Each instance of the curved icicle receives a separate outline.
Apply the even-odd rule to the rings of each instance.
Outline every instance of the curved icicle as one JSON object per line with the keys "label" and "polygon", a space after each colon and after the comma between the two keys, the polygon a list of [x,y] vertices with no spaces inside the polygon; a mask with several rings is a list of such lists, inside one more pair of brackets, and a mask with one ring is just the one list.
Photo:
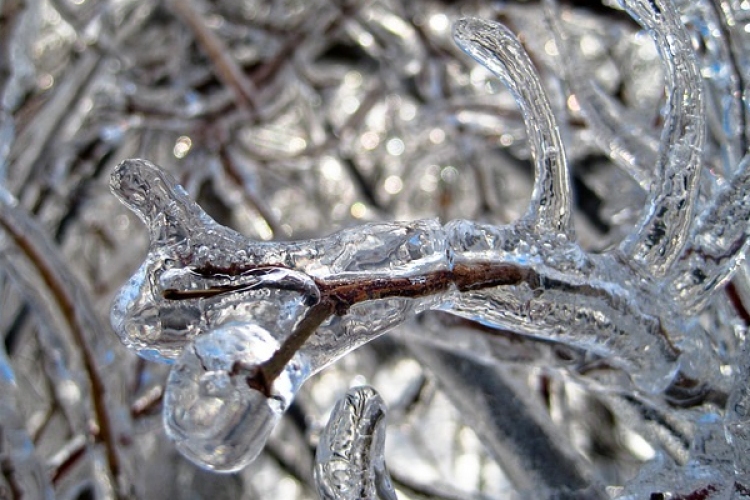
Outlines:
{"label": "curved icicle", "polygon": [[702,81],[686,30],[680,23],[679,14],[670,0],[624,0],[623,4],[630,15],[650,32],[655,41],[664,65],[667,83],[667,112],[655,172],[657,182],[653,185],[648,204],[636,231],[619,246],[626,258],[646,273],[656,277],[664,276],[681,253],[687,241],[696,198],[698,175],[705,136]]}
{"label": "curved icicle", "polygon": [[690,239],[691,244],[687,246],[681,259],[676,264],[668,280],[671,295],[675,297],[690,315],[698,313],[712,296],[712,291],[729,280],[748,245],[748,220],[750,220],[750,152],[741,161],[737,172],[728,184],[723,186],[710,204],[703,211],[698,218]]}
{"label": "curved icicle", "polygon": [[556,232],[573,235],[570,182],[567,163],[558,128],[545,93],[531,61],[521,44],[512,32],[501,24],[475,19],[462,19],[455,24],[454,37],[459,47],[501,79],[511,92],[522,110],[532,156],[535,162],[535,182],[527,218],[538,233]]}
{"label": "curved icicle", "polygon": [[316,485],[321,498],[325,500],[398,500],[387,471],[384,457],[386,408],[382,399],[372,387],[364,386],[350,389],[344,397],[338,401],[323,432],[317,449],[314,472]]}
{"label": "curved icicle", "polygon": [[580,68],[585,68],[576,51],[572,48],[567,35],[560,21],[560,10],[557,0],[545,0],[545,12],[561,57],[564,76],[572,94],[576,96],[582,113],[598,147],[617,165],[629,174],[643,189],[648,190],[652,184],[654,177],[654,171],[659,143],[650,133],[633,120],[627,119],[627,110],[614,99],[601,90],[592,79],[591,74]]}

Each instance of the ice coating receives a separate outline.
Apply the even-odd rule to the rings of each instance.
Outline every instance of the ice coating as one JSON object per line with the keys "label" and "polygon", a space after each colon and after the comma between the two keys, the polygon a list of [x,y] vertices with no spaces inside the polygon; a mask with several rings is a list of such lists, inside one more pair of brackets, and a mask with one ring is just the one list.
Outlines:
{"label": "ice coating", "polygon": [[629,14],[651,34],[663,61],[667,83],[667,99],[665,123],[662,132],[655,168],[655,178],[661,181],[653,183],[648,202],[636,231],[621,244],[621,251],[647,273],[656,277],[664,276],[681,254],[687,242],[692,221],[705,136],[703,86],[688,32],[680,21],[678,12],[670,0],[627,0],[621,2]]}
{"label": "ice coating", "polygon": [[316,484],[321,500],[348,500],[369,499],[398,500],[387,471],[384,458],[386,409],[383,400],[371,386],[351,388],[343,398],[336,403],[328,423],[322,433],[316,454],[314,471]]}
{"label": "ice coating", "polygon": [[[712,238],[720,216],[744,217],[745,167],[708,207],[685,253],[686,215],[675,212],[676,205],[689,212],[693,202],[695,171],[702,145],[699,96],[687,95],[695,84],[690,49],[670,3],[627,2],[630,13],[651,28],[663,50],[678,53],[668,66],[670,91],[679,97],[671,106],[654,176],[663,177],[668,187],[654,194],[640,231],[621,249],[609,254],[588,254],[575,242],[571,222],[568,172],[557,127],[538,79],[519,42],[501,25],[477,20],[462,21],[456,28],[456,40],[466,51],[505,80],[518,99],[529,130],[537,177],[527,218],[504,227],[457,219],[444,225],[435,220],[367,224],[313,240],[290,242],[256,242],[216,223],[185,195],[174,179],[146,160],[124,161],[113,174],[112,189],[151,229],[151,248],[144,264],[119,294],[111,318],[123,341],[148,358],[166,361],[177,359],[167,389],[165,421],[182,452],[208,469],[234,471],[248,463],[262,447],[271,428],[306,377],[421,310],[440,309],[492,327],[560,343],[595,353],[628,373],[639,388],[657,394],[678,381],[711,383],[720,366],[702,328],[683,313],[692,293],[669,290],[652,277],[668,271],[674,262],[713,274],[696,294],[713,290],[731,275],[733,262],[742,255],[743,230],[729,236],[718,251],[723,260],[716,265],[717,254],[695,249],[702,239]],[[684,172],[677,167],[680,159],[689,162]]]}
{"label": "ice coating", "polygon": [[[318,301],[319,292],[310,277],[279,266],[271,256],[266,266],[255,266],[247,272],[236,271],[237,266],[252,258],[245,253],[243,239],[238,233],[219,225],[192,201],[172,177],[146,160],[126,160],[112,173],[111,190],[150,227],[151,243],[147,259],[116,297],[111,314],[111,322],[123,342],[149,359],[165,362],[175,359],[189,341],[197,335],[234,318],[254,317],[254,323],[288,331],[298,315],[298,310]],[[239,293],[246,300],[238,300]]]}
{"label": "ice coating", "polygon": [[279,344],[268,332],[256,325],[230,323],[197,338],[178,358],[170,373],[165,394],[164,409],[164,422],[168,433],[183,454],[201,466],[220,472],[233,472],[246,466],[261,452],[273,427],[287,408],[302,381],[306,379],[309,371],[305,362],[300,358],[295,359],[274,383],[270,396],[260,392],[252,382],[258,365],[272,356]]}
{"label": "ice coating", "polygon": [[[120,294],[113,309],[113,323],[125,341],[147,356],[174,359],[190,340],[230,320],[253,322],[266,328],[277,341],[282,341],[305,312],[325,294],[338,303],[336,317],[311,338],[305,350],[314,372],[406,318],[410,313],[429,308],[440,308],[493,326],[566,343],[615,358],[615,363],[641,379],[650,391],[664,387],[675,373],[679,349],[670,342],[668,333],[682,327],[659,315],[663,300],[648,290],[624,288],[628,270],[607,256],[589,256],[564,236],[538,235],[523,225],[504,227],[483,225],[469,221],[453,221],[442,228],[435,220],[367,225],[316,240],[274,244],[252,242],[218,225],[203,214],[177,224],[190,228],[195,236],[165,247],[154,241],[146,262]],[[201,239],[213,233],[227,236],[213,240],[209,252]],[[194,204],[182,211],[186,214],[198,214],[201,209]],[[181,190],[173,187],[165,191],[180,195]],[[166,203],[173,207],[185,199]],[[575,329],[565,327],[573,320]],[[638,295],[650,296],[639,302]],[[212,255],[221,263],[210,261]]]}
{"label": "ice coating", "polygon": [[476,19],[463,19],[456,23],[454,30],[455,41],[464,51],[499,77],[508,88],[521,108],[535,163],[535,182],[528,214],[529,222],[535,225],[538,232],[551,231],[572,234],[570,183],[566,159],[558,128],[548,100],[530,58],[518,40],[509,29],[500,24]]}

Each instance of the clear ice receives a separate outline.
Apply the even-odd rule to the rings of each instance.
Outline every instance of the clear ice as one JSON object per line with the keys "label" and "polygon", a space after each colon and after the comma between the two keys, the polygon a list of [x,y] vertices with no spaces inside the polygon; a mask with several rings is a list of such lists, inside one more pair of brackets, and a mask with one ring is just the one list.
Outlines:
{"label": "clear ice", "polygon": [[316,484],[321,500],[350,500],[354,499],[373,500],[397,500],[384,460],[386,407],[382,399],[372,387],[354,387],[336,403],[328,423],[322,433],[316,455],[314,472]]}
{"label": "clear ice", "polygon": [[164,422],[168,433],[185,456],[209,469],[224,472],[232,472],[243,468],[261,452],[268,435],[293,398],[300,385],[309,375],[308,363],[299,357],[291,362],[280,378],[275,381],[273,393],[267,395],[252,387],[248,380],[256,366],[271,357],[278,347],[278,343],[264,328],[246,323],[228,323],[198,338],[184,350],[173,366],[168,379],[169,390],[165,396]]}
{"label": "clear ice", "polygon": [[[257,242],[214,222],[169,175],[147,160],[125,160],[112,174],[111,189],[150,229],[151,245],[145,262],[118,295],[110,317],[123,342],[147,358],[174,364],[166,388],[164,415],[166,427],[182,453],[201,466],[218,471],[234,471],[246,466],[261,450],[272,428],[307,377],[412,316],[427,310],[441,310],[491,327],[556,342],[598,355],[630,376],[638,392],[661,393],[683,385],[705,387],[741,402],[748,396],[722,382],[720,361],[710,333],[695,319],[713,290],[729,281],[744,252],[750,203],[747,156],[730,179],[702,204],[696,198],[704,140],[702,85],[688,35],[670,1],[624,0],[625,10],[651,34],[664,62],[668,98],[663,132],[657,149],[647,140],[635,141],[609,108],[584,107],[589,119],[602,124],[601,143],[616,135],[634,140],[611,143],[613,159],[643,186],[653,187],[640,223],[620,247],[598,255],[583,250],[576,241],[572,220],[569,172],[558,127],[531,60],[513,34],[497,23],[473,19],[458,22],[454,37],[461,48],[502,79],[515,96],[524,118],[535,166],[535,185],[527,214],[514,224],[501,226],[465,220],[373,223],[340,231],[324,238],[290,242]],[[382,472],[382,451],[368,458],[377,441],[364,445],[356,431],[347,451],[338,451],[343,435],[360,425],[377,426],[381,404],[365,391],[349,394],[324,433],[316,473],[324,498],[360,498],[328,492],[349,488],[355,477],[368,481]],[[737,449],[732,465],[747,474],[746,444],[747,404],[739,402],[727,425],[727,450]],[[325,313],[280,372],[265,380],[263,371],[321,309]],[[582,97],[599,95],[587,83],[571,78]],[[337,453],[366,458],[365,462],[341,458]],[[559,42],[565,43],[559,26],[552,26]],[[644,157],[656,163],[650,168],[642,163]]]}

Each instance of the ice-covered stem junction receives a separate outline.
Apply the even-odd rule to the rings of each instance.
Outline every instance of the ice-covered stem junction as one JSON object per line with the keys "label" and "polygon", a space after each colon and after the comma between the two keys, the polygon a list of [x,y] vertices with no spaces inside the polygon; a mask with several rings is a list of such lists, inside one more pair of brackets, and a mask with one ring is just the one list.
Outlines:
{"label": "ice-covered stem junction", "polygon": [[[628,373],[639,388],[656,393],[675,383],[710,381],[719,366],[705,336],[686,311],[730,277],[734,263],[744,248],[745,224],[735,231],[721,231],[723,213],[747,221],[746,171],[743,167],[709,203],[692,229],[690,213],[696,196],[695,170],[701,154],[703,131],[700,83],[686,35],[670,2],[635,0],[625,2],[629,12],[652,33],[665,61],[669,102],[652,194],[641,224],[621,248],[606,254],[588,254],[576,243],[572,226],[568,168],[555,121],[533,65],[514,35],[500,24],[476,20],[461,20],[454,29],[457,44],[500,77],[512,90],[524,115],[537,177],[528,211],[517,223],[501,227],[461,219],[442,225],[436,220],[366,224],[316,240],[258,243],[214,222],[168,174],[146,160],[126,160],[112,174],[111,188],[149,227],[152,243],[145,262],[118,295],[112,313],[112,322],[124,342],[148,359],[174,363],[165,398],[165,423],[184,454],[207,468],[229,471],[241,468],[257,455],[272,427],[305,379],[331,362],[415,314],[430,309],[443,310],[489,326],[589,350]],[[689,283],[662,279],[691,268]]]}
{"label": "ice-covered stem junction", "polygon": [[[297,350],[311,357],[315,370],[394,325],[410,311],[442,309],[491,325],[596,351],[636,376],[647,371],[649,381],[659,372],[662,388],[674,373],[680,351],[669,333],[680,331],[680,325],[659,314],[660,296],[651,290],[630,288],[631,270],[609,255],[589,255],[562,234],[539,235],[525,224],[497,227],[458,219],[443,226],[434,220],[372,224],[341,231],[326,238],[305,241],[270,243],[250,241],[230,229],[218,225],[192,203],[168,175],[144,160],[127,160],[113,174],[113,188],[119,193],[136,185],[148,190],[163,190],[152,199],[174,198],[163,205],[157,218],[147,219],[155,238],[146,261],[117,298],[111,319],[125,342],[150,357],[166,361],[177,358],[192,340],[228,322],[253,322],[269,330],[279,343],[301,340]],[[314,328],[305,319],[315,315]]]}

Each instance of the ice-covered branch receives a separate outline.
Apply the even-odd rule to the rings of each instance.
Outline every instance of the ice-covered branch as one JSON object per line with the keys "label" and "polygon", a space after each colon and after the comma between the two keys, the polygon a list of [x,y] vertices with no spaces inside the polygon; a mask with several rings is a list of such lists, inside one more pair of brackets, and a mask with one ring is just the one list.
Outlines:
{"label": "ice-covered branch", "polygon": [[664,65],[667,84],[667,100],[665,121],[655,171],[656,182],[652,186],[648,204],[636,231],[621,244],[621,250],[628,259],[654,277],[663,277],[681,253],[688,239],[697,192],[697,185],[702,159],[705,131],[703,100],[703,86],[688,35],[671,0],[627,0],[622,3],[634,19],[650,32],[655,41]]}
{"label": "ice-covered branch", "polygon": [[[442,227],[435,221],[371,224],[315,240],[280,243],[262,243],[248,240],[211,220],[168,175],[146,161],[130,159],[119,166],[112,178],[112,189],[149,224],[153,242],[145,263],[120,293],[111,317],[123,341],[151,359],[178,359],[167,387],[166,404],[171,431],[189,457],[216,470],[236,470],[258,454],[272,423],[287,406],[301,383],[311,374],[421,310],[438,308],[493,326],[586,349],[611,358],[613,364],[629,372],[640,386],[654,392],[665,388],[675,374],[680,351],[670,337],[680,338],[681,324],[662,312],[672,309],[653,289],[626,290],[631,272],[609,256],[588,256],[562,235],[545,237],[513,228],[488,226],[459,220]],[[224,396],[205,399],[206,370],[223,372],[234,385]],[[244,359],[240,345],[249,344],[248,332],[269,351],[261,358]],[[230,415],[217,420],[207,419],[204,405],[219,406]],[[265,408],[274,399],[278,408],[261,419],[247,407]],[[222,368],[208,368],[202,350],[217,356]],[[220,401],[237,391],[247,396],[228,407]],[[233,444],[236,453],[226,452],[228,436],[244,436],[248,440]],[[252,432],[238,431],[238,426],[257,425],[259,421],[270,422]]]}
{"label": "ice-covered branch", "polygon": [[584,64],[563,27],[557,0],[545,0],[545,13],[555,38],[555,42],[561,56],[561,66],[565,79],[581,110],[599,148],[638,182],[641,187],[647,190],[651,187],[655,175],[654,171],[659,143],[651,137],[649,131],[630,116],[626,108],[599,88],[588,70],[591,65]]}
{"label": "ice-covered branch", "polygon": [[750,211],[750,155],[747,155],[741,162],[734,176],[718,189],[717,194],[699,216],[688,244],[680,260],[676,264],[667,282],[671,294],[675,296],[689,314],[696,314],[705,306],[714,290],[723,285],[730,279],[736,267],[738,260],[744,257],[748,242]]}
{"label": "ice-covered branch", "polygon": [[112,414],[113,409],[109,405],[114,399],[107,398],[105,384],[96,362],[97,354],[90,336],[107,330],[93,310],[82,287],[68,269],[59,253],[36,223],[18,206],[16,201],[4,189],[0,188],[0,228],[3,234],[16,245],[47,287],[69,332],[80,351],[89,385],[90,402],[98,431],[97,439],[102,443],[105,450],[108,470],[115,488],[128,487],[121,471],[120,458],[117,451],[117,441]]}
{"label": "ice-covered branch", "polygon": [[532,62],[517,38],[504,25],[477,19],[463,19],[456,24],[454,36],[457,44],[467,53],[499,77],[512,93],[522,111],[530,146],[531,154],[535,164],[535,183],[529,207],[528,220],[538,233],[557,232],[572,236],[570,180],[566,158],[558,128],[548,100]]}
{"label": "ice-covered branch", "polygon": [[335,405],[328,423],[321,436],[316,455],[315,480],[321,500],[397,500],[385,463],[384,453],[385,443],[385,419],[386,409],[383,400],[372,387],[354,387]]}

